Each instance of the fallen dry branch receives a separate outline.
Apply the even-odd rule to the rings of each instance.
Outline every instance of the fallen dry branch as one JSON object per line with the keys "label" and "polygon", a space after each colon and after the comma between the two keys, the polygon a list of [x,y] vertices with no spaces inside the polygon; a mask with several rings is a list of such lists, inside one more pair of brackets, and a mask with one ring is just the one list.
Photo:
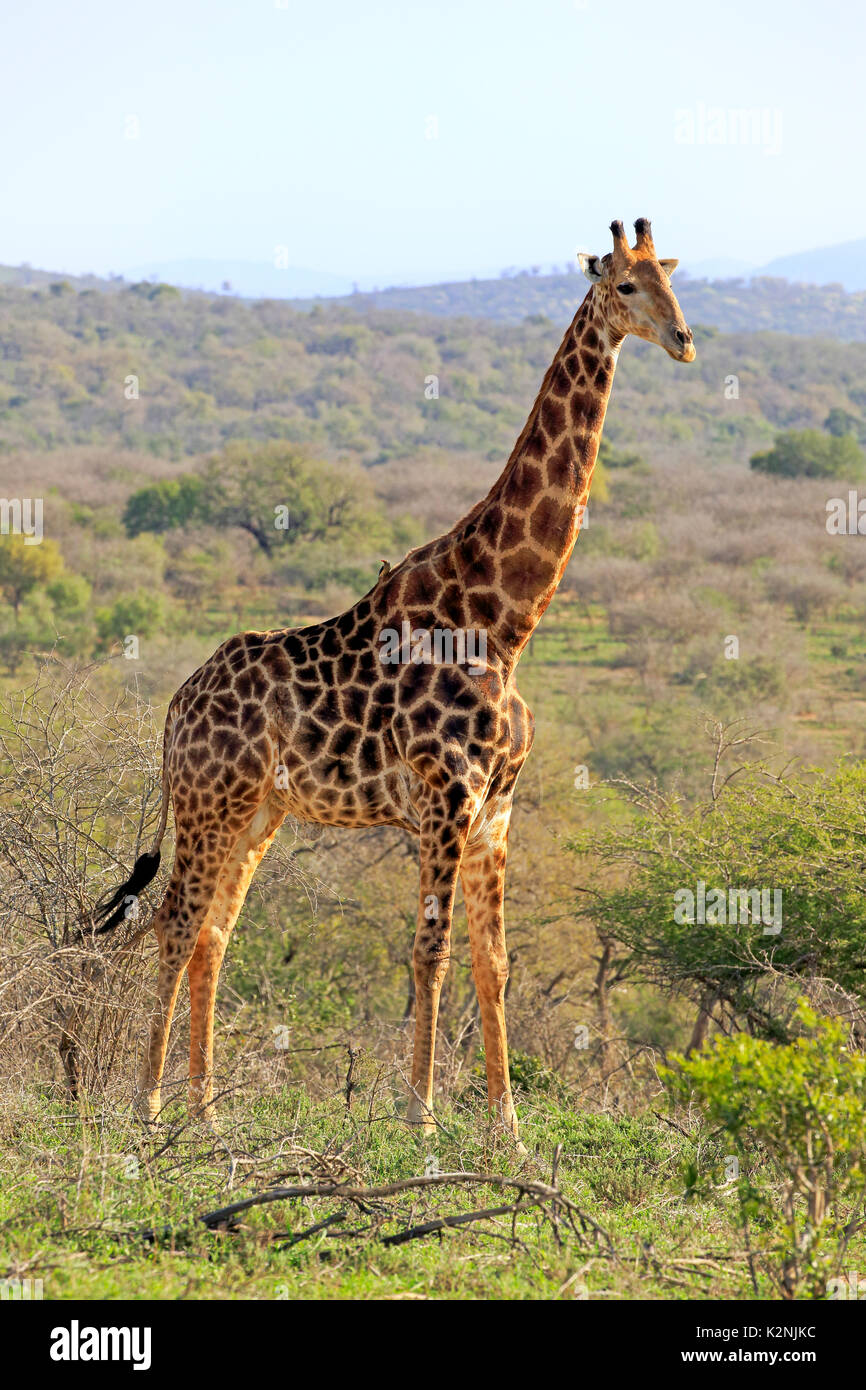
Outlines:
{"label": "fallen dry branch", "polygon": [[541,1204],[544,1199],[538,1197],[529,1201],[489,1208],[436,1218],[396,1233],[381,1238],[384,1245],[399,1245],[415,1239],[447,1229],[481,1220],[503,1216],[513,1216]]}
{"label": "fallen dry branch", "polygon": [[292,1234],[286,1232],[275,1238],[283,1239],[284,1243],[277,1247],[279,1251],[287,1249],[320,1232],[341,1224],[346,1220],[347,1212],[343,1210],[333,1214],[299,1232]]}
{"label": "fallen dry branch", "polygon": [[336,1197],[358,1203],[373,1202],[408,1191],[453,1185],[472,1184],[515,1190],[540,1202],[552,1202],[575,1217],[584,1231],[591,1231],[611,1246],[609,1234],[557,1188],[535,1180],[480,1173],[451,1172],[404,1179],[390,1184],[372,1187],[354,1187],[344,1184],[318,1183],[276,1188],[204,1214],[198,1219],[211,1229],[232,1221],[241,1213],[254,1207],[276,1201],[308,1197]]}
{"label": "fallen dry branch", "polygon": [[[197,1219],[209,1231],[236,1232],[239,1228],[238,1218],[247,1211],[276,1202],[309,1199],[336,1199],[344,1205],[341,1211],[289,1238],[289,1245],[323,1230],[330,1237],[366,1236],[394,1246],[435,1233],[492,1218],[510,1216],[513,1224],[520,1213],[540,1208],[559,1233],[559,1224],[563,1219],[580,1241],[589,1235],[608,1257],[616,1257],[609,1234],[558,1188],[532,1179],[471,1172],[451,1172],[410,1178],[376,1186],[363,1186],[331,1181],[311,1182],[274,1188],[205,1213]],[[519,1193],[517,1203],[446,1214],[435,1213],[403,1230],[384,1234],[383,1227],[400,1219],[400,1214],[388,1205],[386,1199],[408,1193],[456,1186],[483,1186]],[[350,1203],[373,1221],[365,1230],[331,1229],[343,1225],[346,1203]],[[165,1230],[159,1234],[149,1230],[141,1233],[142,1238],[152,1241],[161,1238],[183,1239],[184,1232]],[[273,1238],[286,1240],[286,1231]]]}
{"label": "fallen dry branch", "polygon": [[[450,1228],[457,1228],[486,1219],[507,1216],[512,1217],[512,1241],[516,1241],[514,1223],[520,1214],[537,1208],[553,1224],[559,1239],[559,1224],[564,1220],[579,1241],[590,1236],[606,1257],[617,1258],[608,1232],[556,1187],[533,1179],[472,1172],[450,1172],[403,1179],[389,1184],[365,1186],[327,1180],[273,1188],[200,1215],[196,1220],[210,1232],[237,1233],[241,1228],[238,1218],[252,1209],[277,1202],[310,1199],[337,1199],[341,1204],[340,1211],[293,1235],[283,1230],[270,1238],[292,1245],[321,1231],[334,1238],[368,1237],[389,1245],[396,1245]],[[459,1186],[483,1186],[519,1193],[517,1203],[446,1214],[430,1213],[425,1220],[386,1235],[382,1227],[400,1220],[402,1214],[387,1203],[387,1199],[407,1193]],[[138,1238],[147,1241],[184,1241],[190,1230],[166,1227],[159,1230],[149,1229],[138,1232]],[[343,1227],[347,1202],[372,1219],[367,1227],[357,1230]]]}

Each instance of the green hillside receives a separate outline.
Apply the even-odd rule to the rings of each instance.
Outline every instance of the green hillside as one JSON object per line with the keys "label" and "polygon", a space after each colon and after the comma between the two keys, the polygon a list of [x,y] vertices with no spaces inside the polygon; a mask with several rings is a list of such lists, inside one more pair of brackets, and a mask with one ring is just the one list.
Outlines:
{"label": "green hillside", "polygon": [[[492,464],[507,457],[562,332],[541,314],[514,324],[483,319],[449,320],[402,311],[369,311],[322,303],[306,313],[278,300],[255,303],[204,295],[184,296],[170,286],[142,284],[118,292],[0,289],[0,449],[8,451],[99,445],[149,452],[168,458],[208,451],[233,438],[286,439],[374,465],[431,451],[471,454]],[[698,329],[699,359],[685,374],[659,352],[632,341],[623,354],[608,422],[608,438],[655,457],[742,462],[777,429],[820,425],[833,406],[858,417],[865,411],[866,346],[753,333],[724,334]],[[584,281],[569,277],[571,313],[583,295]],[[724,383],[737,377],[736,398]]]}

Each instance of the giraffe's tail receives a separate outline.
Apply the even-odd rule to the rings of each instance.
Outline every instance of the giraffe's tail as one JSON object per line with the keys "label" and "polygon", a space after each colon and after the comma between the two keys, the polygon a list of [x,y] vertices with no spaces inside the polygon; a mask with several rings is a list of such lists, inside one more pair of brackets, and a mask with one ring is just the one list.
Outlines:
{"label": "giraffe's tail", "polygon": [[112,930],[124,920],[128,912],[128,900],[137,898],[143,889],[151,882],[158,872],[161,858],[158,848],[155,852],[142,854],[136,861],[130,876],[117,890],[108,902],[94,912],[94,918],[101,924],[95,928],[95,935],[102,935]]}
{"label": "giraffe's tail", "polygon": [[119,886],[108,902],[95,910],[92,917],[100,924],[94,929],[97,936],[114,930],[129,914],[129,901],[138,897],[143,890],[155,877],[159,869],[161,859],[160,846],[166,830],[170,802],[168,770],[169,731],[166,730],[163,748],[161,816],[159,826],[150,852],[142,854],[136,861],[127,880]]}

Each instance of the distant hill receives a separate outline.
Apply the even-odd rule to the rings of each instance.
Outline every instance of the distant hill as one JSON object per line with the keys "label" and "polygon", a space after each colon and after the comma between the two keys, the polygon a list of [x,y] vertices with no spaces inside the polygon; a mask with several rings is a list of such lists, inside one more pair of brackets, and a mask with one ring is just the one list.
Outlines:
{"label": "distant hill", "polygon": [[[349,276],[297,267],[278,268],[270,263],[190,259],[144,265],[123,272],[127,281],[153,278],[187,288],[219,293],[226,281],[230,284],[232,293],[249,298],[290,298],[333,297],[350,295],[355,287]],[[722,256],[683,265],[683,273],[694,279],[717,280],[775,278],[817,286],[840,284],[848,293],[866,291],[866,238],[778,257],[763,266]],[[533,278],[557,279],[557,267],[550,267],[543,276],[535,266]],[[494,277],[483,270],[474,278],[477,283],[488,283]],[[374,292],[375,280],[361,280],[360,289]]]}
{"label": "distant hill", "polygon": [[[127,282],[154,279],[184,288],[214,292],[228,292],[246,298],[260,299],[265,298],[334,297],[353,293],[353,282],[349,277],[292,266],[281,268],[272,263],[229,260],[210,260],[189,259],[167,262],[148,263],[124,272]],[[231,288],[227,291],[222,288],[227,284]]]}
{"label": "distant hill", "polygon": [[[301,312],[284,301],[186,293],[168,285],[141,283],[103,293],[92,290],[76,293],[61,281],[46,288],[0,288],[0,467],[5,481],[10,456],[36,450],[107,447],[169,459],[212,451],[232,439],[282,439],[307,445],[317,453],[394,471],[393,478],[410,490],[417,483],[414,469],[405,470],[399,460],[470,455],[483,470],[508,456],[562,332],[547,314],[531,314],[512,324],[483,317],[448,318],[392,309],[359,311],[330,301]],[[648,344],[628,343],[607,428],[609,443],[647,459],[746,464],[752,452],[769,447],[779,429],[821,428],[834,408],[866,435],[866,345],[753,332],[726,335],[693,320],[699,349],[696,364],[686,372]],[[586,282],[579,276],[565,276],[556,312],[572,314]],[[788,286],[770,280],[766,304],[776,292],[789,314]],[[730,372],[737,375],[739,395],[728,401],[723,388]],[[742,317],[742,300],[718,289],[717,307],[730,298]],[[509,279],[502,286],[519,295],[523,282]],[[694,281],[696,296],[714,289]],[[431,380],[439,394],[427,396]]]}
{"label": "distant hill", "polygon": [[[711,281],[676,274],[674,287],[688,321],[725,332],[770,331],[805,336],[823,336],[852,341],[866,341],[866,293],[849,294],[837,286],[823,287],[798,284],[760,276],[748,282],[739,279]],[[475,280],[415,288],[393,288],[329,301],[363,314],[378,309],[408,310],[439,316],[465,316],[515,324],[540,314],[558,325],[567,325],[586,289],[586,281],[575,268],[573,274],[538,276],[526,272],[493,280]],[[311,308],[312,300],[293,301],[295,308]]]}
{"label": "distant hill", "polygon": [[759,266],[726,258],[720,258],[684,264],[683,269],[691,278],[722,279],[741,278],[751,280],[757,278],[782,278],[792,283],[818,286],[841,285],[849,294],[866,290],[866,238],[852,241],[776,257],[767,263]]}
{"label": "distant hill", "polygon": [[277,268],[274,264],[228,260],[191,260],[146,263],[113,276],[79,275],[36,269],[26,264],[17,266],[0,266],[0,285],[19,287],[39,287],[62,282],[79,292],[86,289],[106,291],[122,289],[132,283],[147,281],[167,283],[191,292],[224,293],[251,299],[275,298],[292,299],[303,297],[333,297],[352,294],[354,283],[349,277],[319,272],[297,267]]}
{"label": "distant hill", "polygon": [[103,277],[89,274],[85,275],[68,275],[64,272],[52,271],[34,268],[26,263],[16,266],[8,266],[0,265],[0,286],[41,288],[54,283],[62,283],[79,292],[83,290],[98,290],[106,292],[123,287],[125,282],[121,276]]}
{"label": "distant hill", "polygon": [[681,262],[679,273],[693,279],[707,279],[712,280],[745,278],[755,273],[755,264],[727,257],[717,257],[695,262],[687,261]]}
{"label": "distant hill", "polygon": [[[136,281],[152,280],[181,286],[182,297],[217,297],[224,300],[280,301],[295,311],[307,312],[315,305],[347,308],[360,317],[380,309],[406,311],[442,317],[466,317],[515,324],[540,316],[558,326],[567,324],[585,291],[586,283],[576,267],[567,273],[543,275],[524,271],[487,279],[474,279],[417,287],[395,287],[359,293],[322,295],[318,291],[286,296],[288,284],[301,284],[303,276],[317,274],[299,269],[283,270],[250,262],[164,262],[133,276]],[[801,336],[828,337],[843,341],[866,341],[866,290],[849,293],[838,283],[818,286],[757,274],[750,278],[700,279],[679,271],[674,285],[688,321],[724,332],[768,331]],[[75,276],[25,267],[0,267],[0,286],[38,291],[53,287],[52,293],[96,291],[111,294],[130,289],[131,281],[120,277]],[[212,265],[211,283],[189,287],[196,273]],[[347,284],[338,277],[331,277],[341,289]],[[225,281],[232,287],[222,292]]]}
{"label": "distant hill", "polygon": [[815,285],[840,284],[848,291],[866,291],[866,237],[853,241],[776,258],[752,274],[783,277],[791,281],[808,283]]}

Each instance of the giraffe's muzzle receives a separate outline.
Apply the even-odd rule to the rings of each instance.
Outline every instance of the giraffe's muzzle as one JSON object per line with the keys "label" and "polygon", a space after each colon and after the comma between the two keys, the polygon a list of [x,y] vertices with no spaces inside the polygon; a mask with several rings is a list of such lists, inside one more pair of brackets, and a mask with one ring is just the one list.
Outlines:
{"label": "giraffe's muzzle", "polygon": [[671,328],[670,345],[666,344],[666,351],[676,360],[688,363],[694,360],[696,356],[696,350],[694,344],[692,330],[685,325],[679,326],[675,325]]}

